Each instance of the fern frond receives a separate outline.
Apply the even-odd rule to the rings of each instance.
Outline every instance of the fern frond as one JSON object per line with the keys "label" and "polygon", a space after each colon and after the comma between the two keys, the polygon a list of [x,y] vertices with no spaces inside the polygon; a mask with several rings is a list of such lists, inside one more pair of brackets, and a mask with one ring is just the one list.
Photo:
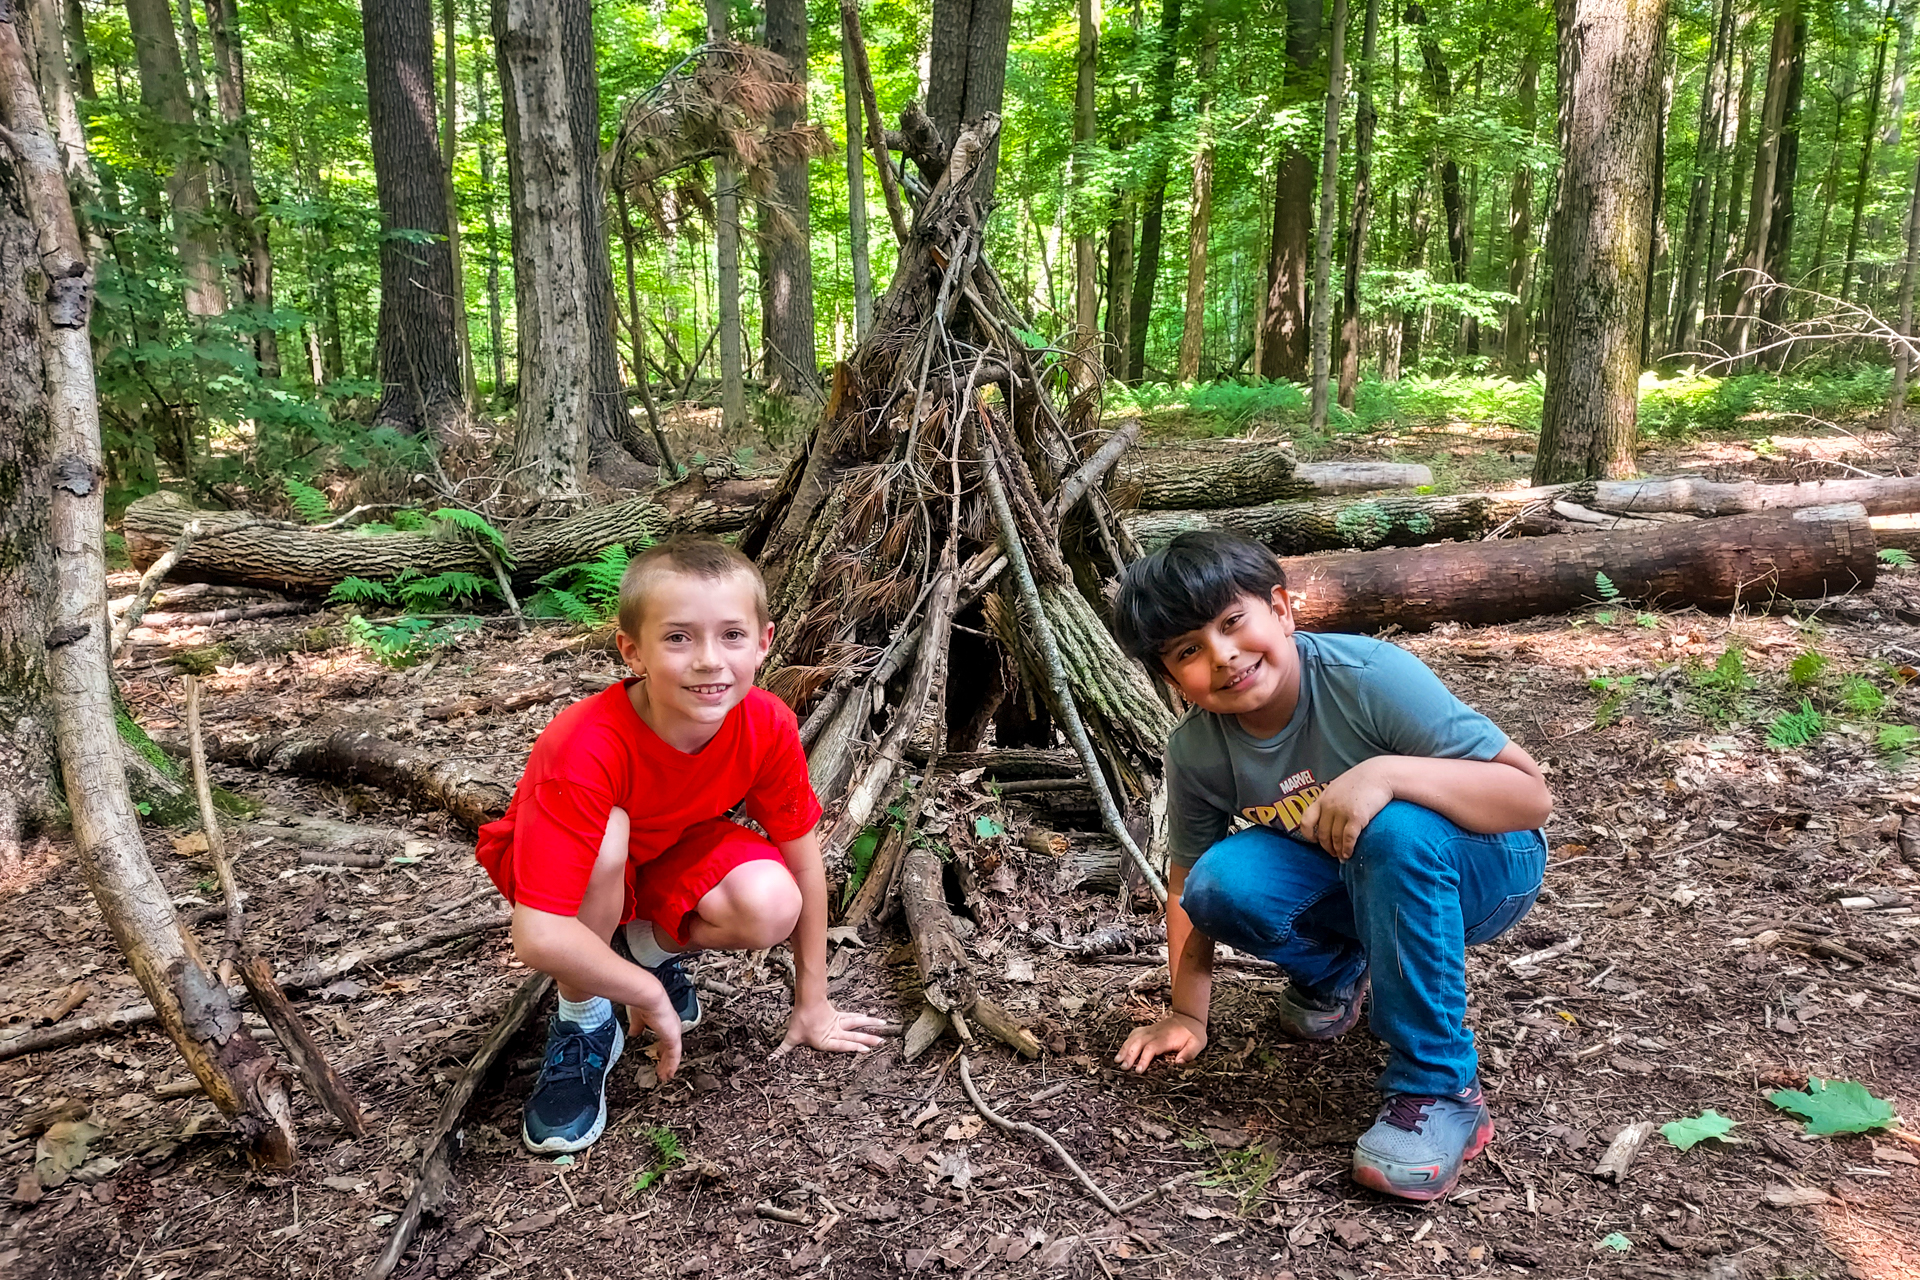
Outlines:
{"label": "fern frond", "polygon": [[512,553],[503,534],[483,517],[474,512],[458,508],[444,507],[431,512],[429,519],[451,527],[461,535],[488,547],[509,567],[513,562]]}
{"label": "fern frond", "polygon": [[1808,699],[1803,698],[1799,710],[1779,716],[1770,727],[1767,738],[1768,745],[1783,748],[1797,748],[1805,745],[1819,736],[1825,730],[1825,719],[1821,712],[1814,708]]}
{"label": "fern frond", "polygon": [[324,523],[332,518],[332,512],[327,498],[320,490],[292,478],[283,478],[283,485],[289,502],[302,519],[310,523]]}
{"label": "fern frond", "polygon": [[1619,598],[1622,594],[1615,584],[1602,572],[1596,572],[1595,577],[1596,590],[1603,600],[1610,602]]}
{"label": "fern frond", "polygon": [[450,571],[428,577],[418,577],[400,586],[399,591],[408,608],[416,610],[430,610],[436,606],[447,605],[475,600],[496,591],[495,584],[466,571]]}
{"label": "fern frond", "polygon": [[334,586],[326,598],[332,603],[393,603],[393,595],[386,585],[367,579],[349,576]]}
{"label": "fern frond", "polygon": [[430,528],[427,518],[415,510],[405,509],[394,511],[390,518],[390,523],[394,529],[407,532],[428,532]]}

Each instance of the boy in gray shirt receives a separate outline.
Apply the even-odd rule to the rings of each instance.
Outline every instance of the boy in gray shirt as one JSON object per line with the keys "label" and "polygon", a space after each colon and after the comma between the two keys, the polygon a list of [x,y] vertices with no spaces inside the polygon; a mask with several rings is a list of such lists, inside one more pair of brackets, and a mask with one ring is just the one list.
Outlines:
{"label": "boy in gray shirt", "polygon": [[1292,980],[1278,1008],[1282,1030],[1301,1040],[1330,1040],[1354,1026],[1371,987],[1371,1028],[1389,1047],[1384,1106],[1353,1152],[1355,1181],[1394,1196],[1426,1201],[1444,1196],[1492,1137],[1493,1125],[1479,1086],[1473,1034],[1465,1027],[1464,947],[1499,936],[1527,913],[1541,888],[1551,796],[1536,762],[1486,718],[1456,699],[1424,664],[1403,649],[1366,637],[1296,633],[1282,569],[1270,551],[1233,533],[1189,532],[1127,569],[1115,606],[1115,629],[1122,646],[1176,687],[1193,707],[1172,732],[1166,750],[1170,855],[1168,926],[1173,1011],[1129,1036],[1116,1061],[1139,1073],[1161,1055],[1183,1064],[1204,1050],[1214,940],[1279,964]]}

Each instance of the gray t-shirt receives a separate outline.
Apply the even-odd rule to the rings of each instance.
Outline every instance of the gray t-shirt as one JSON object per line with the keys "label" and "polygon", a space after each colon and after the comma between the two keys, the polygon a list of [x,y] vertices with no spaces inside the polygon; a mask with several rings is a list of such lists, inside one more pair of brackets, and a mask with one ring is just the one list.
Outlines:
{"label": "gray t-shirt", "polygon": [[1175,866],[1191,867],[1207,849],[1228,835],[1236,818],[1286,834],[1296,830],[1302,813],[1329,783],[1351,767],[1379,755],[1490,760],[1507,745],[1507,736],[1485,716],[1460,702],[1422,661],[1399,647],[1362,635],[1295,633],[1300,666],[1300,698],[1290,722],[1277,736],[1263,740],[1252,737],[1235,718],[1194,708],[1173,729],[1166,748],[1170,858]]}

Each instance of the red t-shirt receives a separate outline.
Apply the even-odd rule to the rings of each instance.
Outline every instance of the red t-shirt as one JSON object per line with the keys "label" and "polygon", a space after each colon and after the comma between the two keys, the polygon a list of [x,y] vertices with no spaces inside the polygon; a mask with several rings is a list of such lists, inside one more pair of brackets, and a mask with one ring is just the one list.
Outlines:
{"label": "red t-shirt", "polygon": [[746,812],[776,843],[801,838],[813,828],[823,811],[812,789],[795,716],[781,699],[757,687],[727,715],[715,737],[696,753],[688,754],[665,743],[632,707],[628,681],[577,702],[557,715],[537,739],[505,817],[480,829],[475,856],[507,900],[559,915],[577,915],[601,846],[610,809],[619,805],[630,817],[629,857],[636,865],[659,857],[695,824],[723,816],[744,802]]}

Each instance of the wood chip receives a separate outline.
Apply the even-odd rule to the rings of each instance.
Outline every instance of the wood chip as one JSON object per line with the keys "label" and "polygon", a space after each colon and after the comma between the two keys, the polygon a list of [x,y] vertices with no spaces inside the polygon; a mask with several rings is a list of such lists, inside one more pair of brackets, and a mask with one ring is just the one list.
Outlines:
{"label": "wood chip", "polygon": [[1617,1184],[1623,1182],[1642,1145],[1655,1129],[1655,1123],[1649,1120],[1626,1125],[1615,1137],[1600,1160],[1592,1169],[1593,1176],[1607,1178]]}
{"label": "wood chip", "polygon": [[1832,1202],[1834,1198],[1818,1188],[1797,1186],[1786,1184],[1768,1184],[1763,1194],[1768,1203],[1777,1207],[1803,1207],[1820,1205]]}

